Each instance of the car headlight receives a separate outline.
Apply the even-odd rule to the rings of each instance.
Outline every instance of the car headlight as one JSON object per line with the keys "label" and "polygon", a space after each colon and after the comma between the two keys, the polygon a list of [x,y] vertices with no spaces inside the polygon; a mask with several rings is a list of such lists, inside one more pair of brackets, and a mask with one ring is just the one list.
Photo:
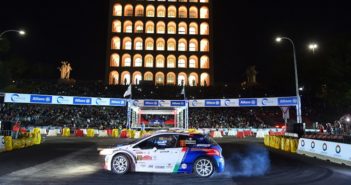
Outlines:
{"label": "car headlight", "polygon": [[115,149],[104,149],[100,151],[99,154],[100,155],[109,155],[113,154],[114,150]]}

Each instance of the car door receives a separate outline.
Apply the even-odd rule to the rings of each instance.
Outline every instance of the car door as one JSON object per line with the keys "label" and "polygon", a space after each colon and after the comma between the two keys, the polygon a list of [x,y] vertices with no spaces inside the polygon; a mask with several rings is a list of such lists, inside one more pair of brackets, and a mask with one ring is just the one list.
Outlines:
{"label": "car door", "polygon": [[157,158],[156,159],[155,153],[155,149],[156,147],[154,143],[157,136],[150,138],[138,144],[133,147],[133,152],[135,153],[136,157],[135,171],[138,172],[153,172],[154,170],[154,165]]}
{"label": "car door", "polygon": [[154,170],[155,172],[164,173],[172,173],[176,167],[177,164],[178,166],[181,160],[180,157],[181,152],[181,148],[177,148],[177,145],[178,135],[172,134],[167,134],[165,135],[161,135],[157,137],[155,141],[156,149],[154,152],[156,160],[155,161]]}

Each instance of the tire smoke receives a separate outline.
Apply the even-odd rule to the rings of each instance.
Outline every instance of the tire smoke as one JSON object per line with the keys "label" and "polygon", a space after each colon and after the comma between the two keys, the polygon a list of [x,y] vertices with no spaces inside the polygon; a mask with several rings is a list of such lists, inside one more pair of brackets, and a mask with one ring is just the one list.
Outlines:
{"label": "tire smoke", "polygon": [[264,147],[260,146],[251,146],[245,152],[241,153],[237,153],[233,154],[229,157],[225,158],[225,171],[222,173],[217,175],[219,176],[234,177],[242,176],[244,177],[261,176],[268,172],[270,168],[270,163],[269,154],[268,150]]}

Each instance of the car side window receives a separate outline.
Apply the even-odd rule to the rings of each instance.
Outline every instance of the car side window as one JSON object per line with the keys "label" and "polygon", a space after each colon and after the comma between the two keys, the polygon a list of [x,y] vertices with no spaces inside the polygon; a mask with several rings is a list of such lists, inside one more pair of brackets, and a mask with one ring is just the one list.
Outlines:
{"label": "car side window", "polygon": [[140,143],[133,148],[147,149],[151,149],[155,147],[159,149],[171,148],[175,148],[177,140],[177,136],[173,135],[159,135],[161,136],[156,136],[148,139]]}
{"label": "car side window", "polygon": [[151,137],[153,138],[150,138],[142,142],[135,146],[134,147],[134,148],[147,149],[151,149],[155,147],[156,147],[154,143],[155,137]]}
{"label": "car side window", "polygon": [[179,138],[177,143],[177,147],[191,147],[195,145],[196,145],[196,140],[189,136],[185,135],[179,135]]}
{"label": "car side window", "polygon": [[177,136],[173,135],[161,135],[157,137],[156,137],[154,141],[154,143],[156,147],[156,148],[160,149],[169,148],[175,148],[177,140]]}

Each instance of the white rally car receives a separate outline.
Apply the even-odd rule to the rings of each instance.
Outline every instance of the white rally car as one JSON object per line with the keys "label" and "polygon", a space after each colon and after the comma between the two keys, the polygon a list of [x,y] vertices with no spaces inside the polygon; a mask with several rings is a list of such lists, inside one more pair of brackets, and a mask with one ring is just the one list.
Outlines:
{"label": "white rally car", "polygon": [[113,148],[101,150],[100,155],[105,155],[105,162],[104,166],[106,170],[111,171],[117,174],[124,174],[128,172],[144,172],[167,173],[194,173],[199,176],[204,177],[209,177],[215,172],[224,172],[224,159],[222,155],[222,148],[212,139],[207,136],[200,134],[176,133],[166,133],[157,133],[145,138],[139,139],[131,143]]}

